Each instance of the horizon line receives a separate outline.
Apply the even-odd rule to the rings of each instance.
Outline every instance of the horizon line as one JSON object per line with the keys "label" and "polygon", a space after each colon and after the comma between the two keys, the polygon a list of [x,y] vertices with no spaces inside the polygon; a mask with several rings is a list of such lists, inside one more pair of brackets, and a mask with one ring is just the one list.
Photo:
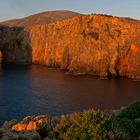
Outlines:
{"label": "horizon line", "polygon": [[115,17],[124,18],[129,18],[134,20],[138,20],[139,22],[140,19],[134,17],[128,16],[121,16],[108,14],[103,12],[104,13],[96,12],[89,12],[85,13],[77,11],[68,10],[64,9],[60,10],[62,9],[57,9],[55,10],[50,10],[46,11],[48,10],[44,11],[46,10],[31,13],[31,14],[19,17],[20,16],[15,17],[11,18],[13,17],[9,18],[7,18],[3,20],[0,19],[0,22],[4,22],[12,20],[18,20],[30,17],[31,16],[32,16],[43,13],[48,12],[53,12],[57,11],[55,12],[60,11],[58,12],[62,11],[65,11],[72,12],[83,15],[91,15],[92,14],[103,15]]}

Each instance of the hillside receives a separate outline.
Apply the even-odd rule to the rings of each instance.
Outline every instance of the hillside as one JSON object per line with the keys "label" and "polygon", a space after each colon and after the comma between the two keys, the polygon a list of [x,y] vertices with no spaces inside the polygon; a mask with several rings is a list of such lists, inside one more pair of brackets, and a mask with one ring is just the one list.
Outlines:
{"label": "hillside", "polygon": [[26,17],[21,19],[17,19],[5,21],[0,23],[0,24],[11,27],[17,26],[28,27],[26,26],[31,26],[37,24],[46,24],[51,23],[56,21],[60,21],[60,20],[72,18],[72,17],[80,15],[81,14],[70,11],[62,10],[64,11],[51,11],[40,13]]}

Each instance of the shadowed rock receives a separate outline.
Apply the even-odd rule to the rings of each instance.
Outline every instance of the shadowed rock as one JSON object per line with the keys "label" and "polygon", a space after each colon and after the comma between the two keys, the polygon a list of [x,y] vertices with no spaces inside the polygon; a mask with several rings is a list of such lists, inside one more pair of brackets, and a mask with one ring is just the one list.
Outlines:
{"label": "shadowed rock", "polygon": [[19,27],[12,27],[12,28],[4,26],[0,26],[0,61],[1,63],[24,64],[31,64],[32,60],[32,53],[30,43],[29,34],[28,32],[23,29],[25,28]]}

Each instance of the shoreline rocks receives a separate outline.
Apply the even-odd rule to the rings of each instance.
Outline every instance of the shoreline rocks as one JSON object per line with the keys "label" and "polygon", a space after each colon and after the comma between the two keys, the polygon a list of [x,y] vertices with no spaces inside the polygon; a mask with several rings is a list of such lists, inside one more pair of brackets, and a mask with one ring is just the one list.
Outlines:
{"label": "shoreline rocks", "polygon": [[44,140],[49,134],[58,122],[58,118],[56,117],[49,117],[46,115],[42,115],[38,116],[28,116],[23,119],[22,120],[18,122],[17,120],[12,120],[8,122],[5,122],[1,129],[0,127],[0,139],[3,140]]}
{"label": "shoreline rocks", "polygon": [[28,116],[22,119],[21,121],[13,120],[4,123],[4,124],[0,130],[0,140],[51,140],[64,139],[64,140],[68,138],[72,139],[77,137],[81,139],[86,136],[89,140],[96,139],[100,137],[103,139],[107,138],[109,140],[116,139],[114,140],[125,139],[130,139],[134,140],[136,139],[140,139],[140,101],[131,104],[127,107],[123,107],[118,110],[110,110],[109,112],[101,111],[97,110],[97,111],[92,109],[81,112],[75,112],[71,114],[67,115],[63,115],[59,117],[54,117],[56,116],[51,117],[46,115],[32,116]]}

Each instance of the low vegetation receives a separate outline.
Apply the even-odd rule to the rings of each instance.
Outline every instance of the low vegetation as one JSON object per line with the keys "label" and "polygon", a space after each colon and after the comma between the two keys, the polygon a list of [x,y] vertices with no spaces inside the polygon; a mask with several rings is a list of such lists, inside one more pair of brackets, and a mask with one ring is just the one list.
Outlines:
{"label": "low vegetation", "polygon": [[140,101],[138,101],[130,105],[126,108],[122,109],[121,113],[119,115],[120,118],[134,119],[139,119],[140,117]]}
{"label": "low vegetation", "polygon": [[126,108],[122,109],[120,112],[116,114],[112,113],[90,110],[79,113],[75,113],[70,115],[62,116],[57,124],[53,129],[53,135],[55,139],[60,140],[121,140],[138,139],[140,136],[140,119],[139,121],[140,115],[140,101],[137,102],[132,104]]}
{"label": "low vegetation", "polygon": [[113,122],[114,119],[113,118],[114,116],[103,112],[90,110],[82,113],[77,113],[67,116],[61,118],[59,123],[58,123],[54,129],[55,138],[59,140],[81,140],[109,140],[125,139],[127,138],[127,134],[126,133],[122,131],[121,127]]}
{"label": "low vegetation", "polygon": [[[27,131],[21,132],[11,131],[11,128],[12,124],[15,124],[15,121],[8,122],[4,125],[0,131],[0,138],[1,140],[5,140],[5,138],[7,138],[6,140],[21,140],[21,138],[24,140],[78,140],[139,140],[140,138],[140,101],[137,101],[137,102],[130,105],[129,106],[119,110],[120,111],[114,111],[106,112],[102,111],[88,110],[83,112],[75,113],[67,115],[63,115],[59,118],[60,117],[41,117],[41,118],[45,120],[38,120],[38,124],[41,121],[39,129],[38,127],[36,131]],[[28,120],[28,118],[32,118],[33,117],[25,117],[27,118],[22,120]],[[30,120],[32,122],[36,119],[34,118]],[[40,117],[36,117],[37,120],[37,118],[39,119]],[[42,123],[45,122],[44,124]]]}

